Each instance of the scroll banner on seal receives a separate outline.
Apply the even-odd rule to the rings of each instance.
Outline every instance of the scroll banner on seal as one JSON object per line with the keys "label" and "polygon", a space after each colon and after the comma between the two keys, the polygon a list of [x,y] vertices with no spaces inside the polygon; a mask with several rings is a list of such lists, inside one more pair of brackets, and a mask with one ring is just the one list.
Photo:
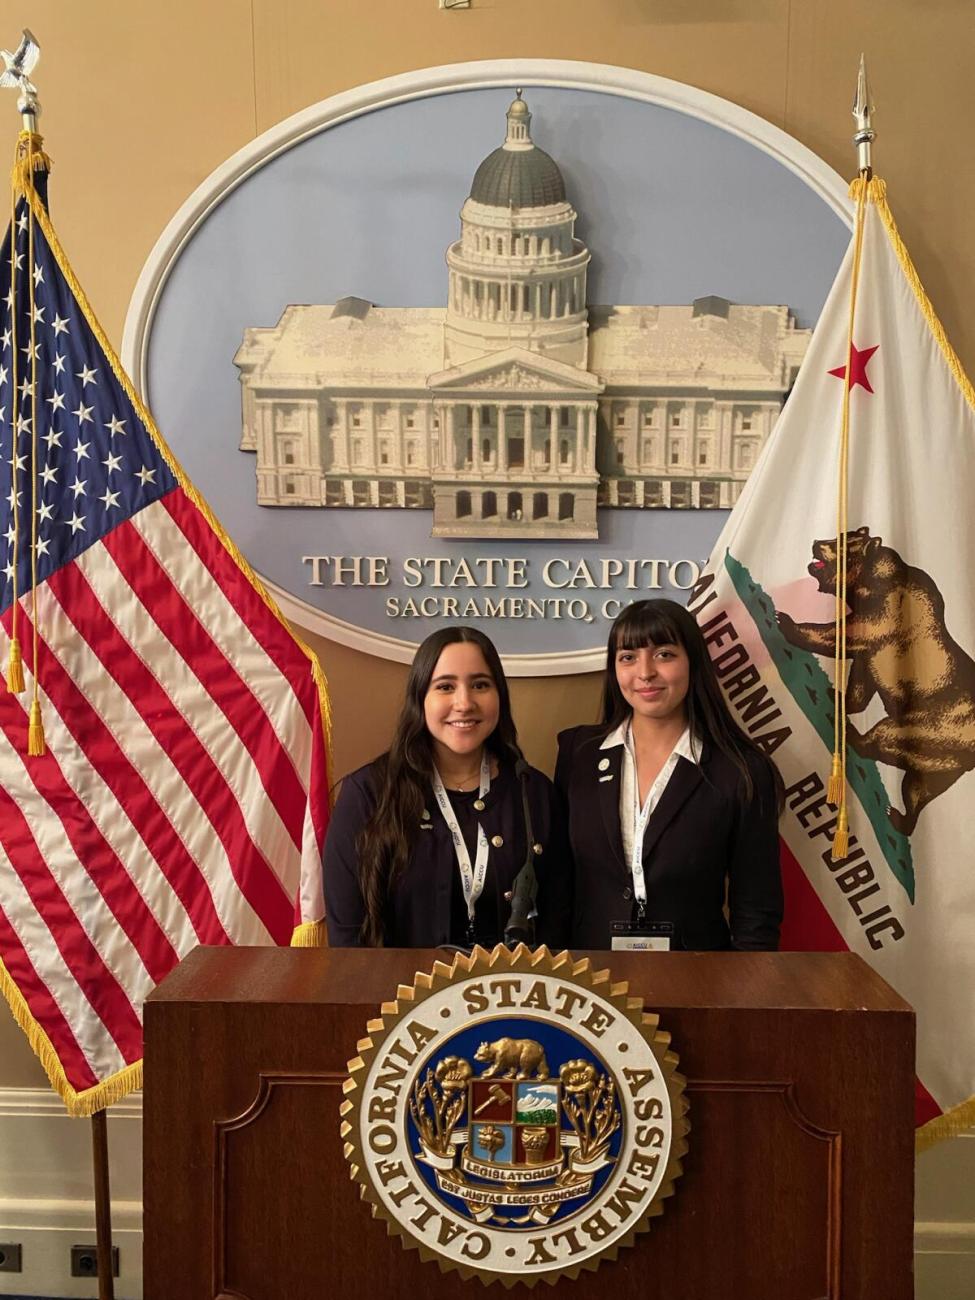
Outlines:
{"label": "scroll banner on seal", "polygon": [[183,956],[199,944],[312,944],[323,941],[321,861],[328,807],[327,752],[328,706],[324,676],[313,654],[296,641],[261,585],[175,461],[131,386],[69,267],[45,210],[46,165],[38,137],[21,136],[15,173],[14,218],[0,255],[0,653],[9,681],[0,687],[0,989],[71,1114],[89,1115],[142,1085],[142,1001]]}
{"label": "scroll banner on seal", "polygon": [[[971,941],[975,896],[971,849],[975,828],[975,611],[971,596],[971,558],[975,553],[975,392],[945,336],[896,229],[881,180],[867,182],[859,257],[853,243],[841,266],[788,403],[716,545],[690,606],[702,627],[729,704],[741,724],[777,762],[787,789],[781,828],[786,910],[781,946],[797,950],[853,950],[866,959],[917,1011],[917,1141],[921,1147],[975,1123],[975,946]],[[851,836],[842,860],[832,860],[838,809],[827,797],[834,740],[834,688],[839,554],[837,485],[847,360],[850,367],[846,573],[846,655],[840,667],[846,693],[846,801]],[[852,276],[859,274],[850,334]]]}

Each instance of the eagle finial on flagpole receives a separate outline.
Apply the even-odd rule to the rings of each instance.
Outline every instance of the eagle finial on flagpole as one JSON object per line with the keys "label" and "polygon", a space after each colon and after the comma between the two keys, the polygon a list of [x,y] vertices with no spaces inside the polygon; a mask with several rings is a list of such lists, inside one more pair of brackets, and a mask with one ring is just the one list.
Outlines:
{"label": "eagle finial on flagpole", "polygon": [[21,93],[17,102],[18,111],[22,114],[24,131],[33,133],[37,131],[37,119],[41,111],[37,89],[29,78],[40,57],[40,45],[28,29],[24,29],[21,42],[13,53],[0,49],[0,56],[5,66],[0,75],[0,88],[18,88]]}
{"label": "eagle finial on flagpole", "polygon": [[872,126],[872,115],[876,111],[869,92],[864,55],[861,53],[858,72],[856,94],[852,111],[856,124],[856,131],[853,137],[853,142],[857,149],[858,169],[861,176],[870,179],[872,175],[872,143],[876,137],[876,133]]}

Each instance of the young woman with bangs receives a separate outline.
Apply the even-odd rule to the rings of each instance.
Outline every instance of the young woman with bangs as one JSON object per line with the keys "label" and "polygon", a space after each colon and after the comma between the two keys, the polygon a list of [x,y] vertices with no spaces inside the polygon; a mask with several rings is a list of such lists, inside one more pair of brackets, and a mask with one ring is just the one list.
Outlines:
{"label": "young woman with bangs", "polygon": [[431,634],[418,649],[408,679],[405,698],[389,752],[344,779],[325,842],[324,875],[328,938],[332,946],[434,947],[442,945],[491,947],[504,938],[531,873],[521,876],[522,868],[530,862],[537,885],[533,918],[520,926],[520,937],[555,948],[566,946],[571,912],[571,867],[556,795],[549,779],[526,764],[518,744],[503,667],[491,640],[475,629],[453,626]]}
{"label": "young woman with bangs", "polygon": [[561,732],[555,781],[567,808],[574,873],[573,948],[776,949],[783,909],[777,823],[782,800],[782,781],[772,761],[737,725],[722,696],[700,629],[684,608],[669,600],[646,600],[627,607],[616,620],[609,635],[601,723]]}

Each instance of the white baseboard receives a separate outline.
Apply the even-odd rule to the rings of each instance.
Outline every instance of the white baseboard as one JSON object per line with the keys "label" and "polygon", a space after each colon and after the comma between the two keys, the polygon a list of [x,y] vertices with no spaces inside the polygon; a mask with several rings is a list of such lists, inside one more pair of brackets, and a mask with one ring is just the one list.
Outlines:
{"label": "white baseboard", "polygon": [[[95,1241],[91,1132],[90,1120],[68,1118],[61,1100],[49,1089],[0,1089],[0,1242],[21,1245],[22,1269],[19,1273],[0,1272],[0,1295],[72,1297],[87,1300],[96,1292],[91,1279],[70,1277],[70,1250],[73,1245],[93,1245]],[[118,1300],[142,1300],[141,1096],[136,1094],[108,1110],[108,1136],[112,1206],[113,1243],[119,1248],[120,1271],[114,1287]]]}

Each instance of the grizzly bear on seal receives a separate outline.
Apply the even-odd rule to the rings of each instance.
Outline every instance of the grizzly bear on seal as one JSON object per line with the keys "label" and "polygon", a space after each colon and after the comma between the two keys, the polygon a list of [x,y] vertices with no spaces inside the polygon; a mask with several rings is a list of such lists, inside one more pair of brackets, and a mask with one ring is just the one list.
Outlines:
{"label": "grizzly bear on seal", "polygon": [[542,1045],[532,1040],[503,1037],[491,1043],[484,1042],[478,1047],[474,1059],[479,1062],[490,1061],[489,1067],[483,1071],[481,1078],[498,1077],[524,1079],[535,1077],[543,1080],[549,1078],[549,1071]]}
{"label": "grizzly bear on seal", "polygon": [[[893,828],[910,837],[922,808],[975,766],[975,663],[947,632],[943,597],[928,573],[909,565],[866,526],[847,533],[847,655],[851,663],[846,690],[847,713],[861,713],[877,694],[888,715],[862,734],[847,726],[849,744],[860,756],[903,769],[903,811],[887,809]],[[782,635],[797,647],[825,657],[835,654],[835,624],[797,623],[780,611],[777,616]],[[835,595],[837,588],[838,540],[815,540],[809,570],[823,592]]]}

